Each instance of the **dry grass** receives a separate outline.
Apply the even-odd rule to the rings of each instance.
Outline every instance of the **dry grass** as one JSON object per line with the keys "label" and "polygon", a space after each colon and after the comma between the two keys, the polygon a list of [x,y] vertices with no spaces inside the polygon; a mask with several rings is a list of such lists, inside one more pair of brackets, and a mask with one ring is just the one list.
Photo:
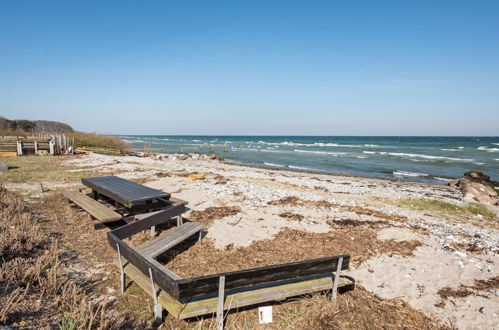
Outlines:
{"label": "dry grass", "polygon": [[0,185],[0,226],[2,259],[0,261],[0,324],[16,327],[37,329],[43,327],[54,327],[69,326],[73,329],[92,328],[104,329],[118,328],[125,322],[109,315],[106,311],[107,306],[103,303],[95,303],[90,300],[86,288],[65,270],[66,257],[61,253],[60,242],[56,239],[50,239],[44,234],[40,223],[41,219],[36,218],[20,197],[9,192]]}
{"label": "dry grass", "polygon": [[80,148],[84,147],[85,148],[91,147],[96,148],[116,150],[123,154],[128,150],[128,144],[120,138],[115,136],[103,135],[92,133],[75,132],[73,133],[65,133],[71,142],[74,138],[75,147]]}
{"label": "dry grass", "polygon": [[89,177],[97,175],[97,172],[85,171],[69,172],[68,170],[80,169],[78,167],[63,165],[62,163],[67,160],[78,156],[26,156],[18,157],[1,157],[1,162],[5,163],[10,167],[9,171],[0,175],[0,182],[29,183],[51,182],[64,183],[78,183],[82,177]]}
{"label": "dry grass", "polygon": [[[281,232],[272,239],[257,241],[247,247],[235,247],[229,246],[224,250],[215,248],[211,240],[207,239],[195,244],[184,251],[185,247],[181,245],[172,251],[171,255],[165,256],[168,267],[181,276],[186,278],[239,270],[324,257],[328,257],[343,254],[351,254],[351,262],[357,264],[373,256],[380,254],[411,256],[416,247],[422,244],[418,241],[410,241],[398,242],[391,240],[378,240],[376,231],[363,228],[346,228],[322,234],[311,233],[303,231],[289,229]],[[169,260],[169,256],[175,259]]]}
{"label": "dry grass", "polygon": [[468,216],[481,216],[487,219],[497,219],[494,213],[492,212],[483,205],[475,203],[468,204],[464,206],[457,205],[443,201],[423,198],[411,198],[409,199],[400,199],[398,202],[399,206],[406,207],[414,210],[428,212],[439,215]]}

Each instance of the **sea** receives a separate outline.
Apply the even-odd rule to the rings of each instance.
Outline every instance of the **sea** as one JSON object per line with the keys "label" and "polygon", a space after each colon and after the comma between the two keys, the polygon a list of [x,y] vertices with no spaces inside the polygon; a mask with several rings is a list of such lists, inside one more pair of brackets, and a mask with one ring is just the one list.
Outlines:
{"label": "sea", "polygon": [[263,167],[360,176],[442,184],[448,183],[451,179],[462,176],[466,171],[478,170],[490,176],[492,180],[499,181],[499,137],[406,137],[316,136],[180,136],[158,135],[122,135],[121,137],[130,143],[131,150],[161,153],[215,153],[226,161]]}

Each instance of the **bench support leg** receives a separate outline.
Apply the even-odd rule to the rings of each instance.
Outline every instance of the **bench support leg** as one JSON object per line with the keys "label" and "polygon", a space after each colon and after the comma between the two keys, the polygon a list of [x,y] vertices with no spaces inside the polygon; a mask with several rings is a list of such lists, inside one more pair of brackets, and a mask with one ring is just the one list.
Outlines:
{"label": "bench support leg", "polygon": [[154,284],[152,272],[151,268],[149,268],[149,274],[151,283],[153,300],[154,302],[154,318],[156,323],[161,323],[162,319],[162,311],[163,307],[159,304],[156,289]]}
{"label": "bench support leg", "polygon": [[336,272],[335,271],[334,278],[332,292],[332,300],[335,300],[337,295],[338,282],[339,282],[340,275],[343,259],[343,257],[340,257],[338,261]]}
{"label": "bench support leg", "polygon": [[177,227],[181,226],[183,224],[183,220],[181,215],[180,215],[176,217],[177,223]]}
{"label": "bench support leg", "polygon": [[198,240],[199,243],[202,243],[203,235],[203,231],[201,231],[203,230],[199,231],[199,235]]}
{"label": "bench support leg", "polygon": [[156,226],[152,226],[150,230],[150,235],[151,237],[155,237],[156,235]]}
{"label": "bench support leg", "polygon": [[120,267],[120,274],[121,290],[122,294],[125,290],[126,284],[126,277],[121,257],[120,248],[118,243],[117,245],[118,260]]}
{"label": "bench support leg", "polygon": [[217,330],[223,330],[224,322],[224,310],[225,280],[225,276],[220,276],[219,281],[218,303],[217,308]]}

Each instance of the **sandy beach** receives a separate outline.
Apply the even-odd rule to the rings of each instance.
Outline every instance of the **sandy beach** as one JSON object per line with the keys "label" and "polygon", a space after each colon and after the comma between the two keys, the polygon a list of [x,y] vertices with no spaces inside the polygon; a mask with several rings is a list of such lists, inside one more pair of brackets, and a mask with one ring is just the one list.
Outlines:
{"label": "sandy beach", "polygon": [[[127,156],[121,157],[90,154],[70,158],[65,164],[80,167],[76,171],[89,171],[104,175],[109,172],[124,178],[136,180],[148,186],[169,192],[174,196],[188,201],[190,210],[185,216],[201,218],[202,212],[215,208],[222,210],[236,207],[236,211],[205,223],[207,234],[206,239],[217,249],[250,247],[259,242],[266,242],[289,230],[303,231],[317,236],[334,234],[338,228],[353,227],[375,234],[378,242],[418,242],[410,253],[400,253],[387,250],[376,251],[366,254],[361,246],[357,256],[344,245],[343,252],[351,254],[354,261],[347,274],[355,278],[358,284],[383,299],[401,299],[423,313],[437,317],[444,324],[461,329],[496,329],[499,310],[499,292],[497,288],[499,269],[499,235],[497,219],[485,219],[482,215],[440,213],[436,210],[413,210],[407,200],[433,199],[462,206],[460,191],[447,186],[364,178],[265,169],[231,165],[215,160],[182,160],[167,156],[137,157]],[[352,236],[349,240],[355,243],[356,237]]]}

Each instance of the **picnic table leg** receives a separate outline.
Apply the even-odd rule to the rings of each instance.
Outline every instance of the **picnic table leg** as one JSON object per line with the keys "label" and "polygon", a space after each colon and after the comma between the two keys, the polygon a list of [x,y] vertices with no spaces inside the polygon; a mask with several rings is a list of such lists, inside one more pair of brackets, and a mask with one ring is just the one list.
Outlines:
{"label": "picnic table leg", "polygon": [[122,294],[125,290],[126,284],[126,279],[123,265],[121,257],[120,248],[118,243],[117,246],[118,260],[120,267],[120,274],[121,290]]}
{"label": "picnic table leg", "polygon": [[339,282],[340,275],[343,259],[343,257],[340,257],[337,264],[337,268],[335,273],[334,274],[334,278],[332,292],[332,300],[335,300],[337,295],[338,282]]}
{"label": "picnic table leg", "polygon": [[98,193],[94,190],[92,188],[91,197],[95,200],[99,199],[98,198]]}
{"label": "picnic table leg", "polygon": [[218,301],[216,318],[217,322],[217,330],[223,330],[224,316],[224,308],[225,282],[225,276],[220,276],[219,280],[219,284]]}
{"label": "picnic table leg", "polygon": [[158,299],[157,292],[154,284],[152,272],[151,268],[149,268],[149,272],[152,289],[152,292],[154,304],[154,314],[155,322],[157,323],[161,323],[162,319],[162,311],[163,307],[159,304]]}
{"label": "picnic table leg", "polygon": [[151,237],[155,237],[156,235],[156,226],[152,226],[150,229],[150,235]]}

